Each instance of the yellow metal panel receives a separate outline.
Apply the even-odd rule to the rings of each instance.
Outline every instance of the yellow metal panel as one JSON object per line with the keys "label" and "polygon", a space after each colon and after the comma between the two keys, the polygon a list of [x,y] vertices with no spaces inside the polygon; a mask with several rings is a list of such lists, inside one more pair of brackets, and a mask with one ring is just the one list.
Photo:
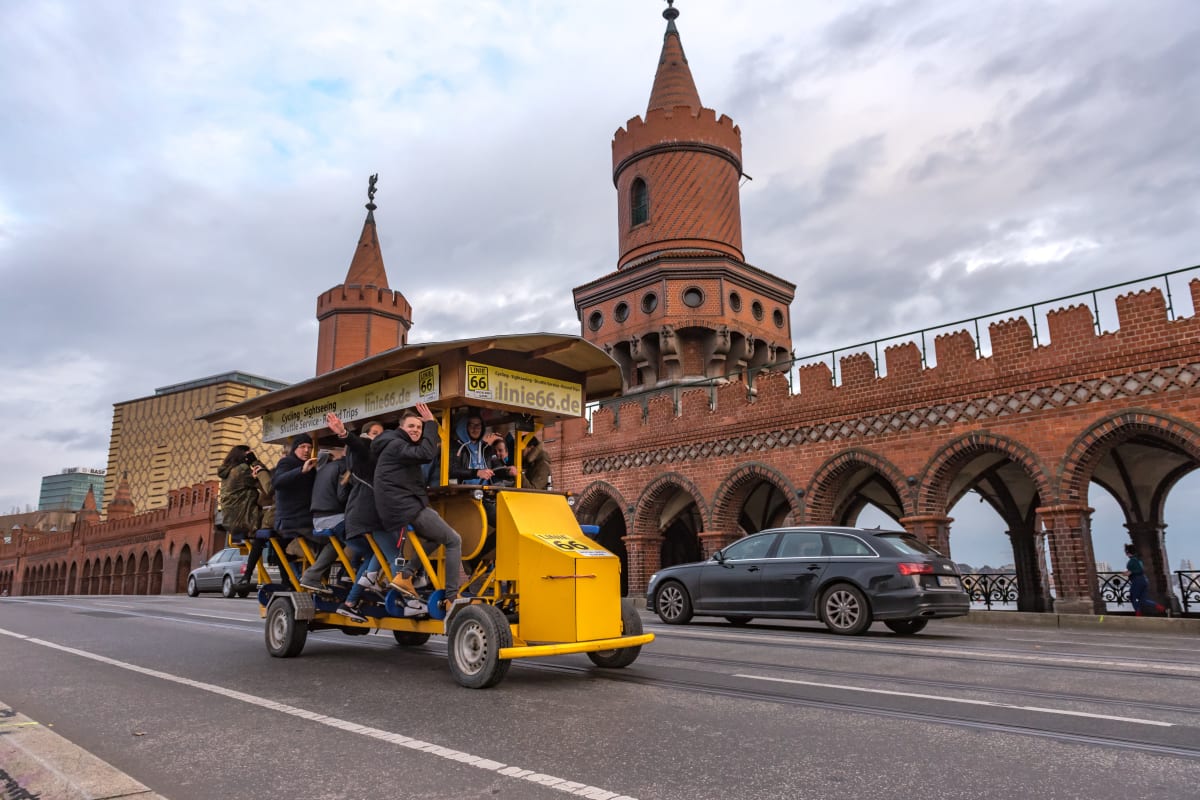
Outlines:
{"label": "yellow metal panel", "polygon": [[525,641],[550,642],[572,642],[620,636],[620,605],[619,559],[585,538],[564,496],[552,494],[503,491],[498,494],[497,523],[498,528],[497,573],[499,580],[516,581],[520,600],[518,635]]}

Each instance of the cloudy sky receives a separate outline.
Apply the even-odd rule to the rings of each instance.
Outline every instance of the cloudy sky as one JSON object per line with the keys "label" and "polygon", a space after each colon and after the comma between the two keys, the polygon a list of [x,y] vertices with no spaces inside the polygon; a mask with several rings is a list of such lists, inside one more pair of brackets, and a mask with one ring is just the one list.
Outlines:
{"label": "cloudy sky", "polygon": [[[105,466],[112,403],[151,394],[156,387],[235,369],[292,382],[312,375],[315,358],[315,298],[343,279],[362,223],[367,174],[380,173],[377,219],[390,279],[415,308],[414,341],[529,330],[579,332],[569,291],[615,267],[617,240],[610,143],[614,130],[645,110],[665,24],[654,0],[286,3],[8,0],[0,5],[0,321],[0,413],[7,419],[9,456],[0,467],[0,510],[36,503],[40,478],[65,466]],[[678,25],[702,101],[740,124],[744,143],[743,228],[747,260],[800,285],[793,315],[795,352],[805,354],[1200,264],[1200,5],[1191,0],[1128,2],[861,2],[681,0]]]}

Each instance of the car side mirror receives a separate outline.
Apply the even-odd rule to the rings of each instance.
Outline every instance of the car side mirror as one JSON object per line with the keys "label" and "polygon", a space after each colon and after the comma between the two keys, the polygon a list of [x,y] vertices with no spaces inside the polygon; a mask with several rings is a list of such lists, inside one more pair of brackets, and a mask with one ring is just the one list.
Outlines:
{"label": "car side mirror", "polygon": [[724,554],[722,550],[717,550],[719,551],[714,552],[711,558],[718,563],[724,563],[726,559]]}

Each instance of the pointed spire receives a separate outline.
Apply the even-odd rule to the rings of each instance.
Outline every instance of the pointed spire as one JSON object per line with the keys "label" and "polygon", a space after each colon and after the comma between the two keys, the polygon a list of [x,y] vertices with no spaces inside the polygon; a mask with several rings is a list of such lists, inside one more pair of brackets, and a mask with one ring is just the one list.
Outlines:
{"label": "pointed spire", "polygon": [[367,215],[363,229],[344,284],[348,285],[371,286],[384,289],[389,288],[373,213],[377,207],[374,201],[378,173],[369,177]]}
{"label": "pointed spire", "polygon": [[135,507],[131,497],[131,489],[127,479],[127,472],[123,472],[122,479],[118,485],[113,499],[109,504],[107,511],[107,519],[111,520],[126,518],[135,515]]}
{"label": "pointed spire", "polygon": [[700,110],[701,103],[682,45],[675,21],[680,12],[673,7],[673,0],[668,0],[668,8],[662,13],[667,22],[662,50],[647,110],[685,105]]}
{"label": "pointed spire", "polygon": [[89,485],[88,490],[79,514],[79,519],[90,524],[99,524],[100,518],[94,493],[93,487]]}

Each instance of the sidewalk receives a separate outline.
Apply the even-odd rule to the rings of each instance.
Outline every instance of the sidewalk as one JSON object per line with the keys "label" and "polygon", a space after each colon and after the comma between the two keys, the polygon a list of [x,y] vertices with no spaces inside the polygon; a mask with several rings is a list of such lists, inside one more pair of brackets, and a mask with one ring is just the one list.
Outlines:
{"label": "sidewalk", "polygon": [[0,702],[0,800],[110,800],[118,798],[133,800],[166,800],[136,781],[33,720]]}

